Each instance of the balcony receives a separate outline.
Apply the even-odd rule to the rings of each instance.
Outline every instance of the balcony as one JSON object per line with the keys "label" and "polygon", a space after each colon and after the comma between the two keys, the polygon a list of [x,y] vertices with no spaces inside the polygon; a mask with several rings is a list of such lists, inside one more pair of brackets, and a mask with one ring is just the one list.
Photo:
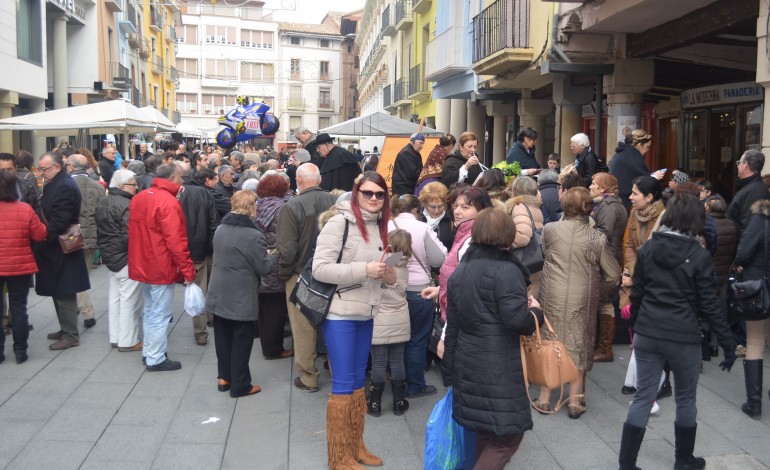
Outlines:
{"label": "balcony", "polygon": [[393,90],[394,101],[392,106],[399,107],[408,105],[412,104],[409,98],[409,81],[404,78],[399,78],[394,84],[394,92]]}
{"label": "balcony", "polygon": [[410,69],[409,78],[409,98],[418,101],[423,101],[430,97],[430,93],[427,82],[425,81],[422,66],[423,65],[419,64]]}
{"label": "balcony", "polygon": [[132,86],[132,82],[129,69],[120,63],[114,62],[110,62],[110,85],[114,88],[126,91],[130,91]]}
{"label": "balcony", "polygon": [[121,12],[123,11],[121,3],[122,3],[122,0],[104,0],[104,4],[108,11],[112,12],[113,13]]}
{"label": "balcony", "polygon": [[152,52],[150,48],[150,44],[148,40],[143,38],[140,41],[140,45],[138,49],[139,54],[141,58],[147,59],[151,56]]}
{"label": "balcony", "polygon": [[163,29],[162,18],[161,14],[152,6],[150,9],[150,27],[157,32],[161,33]]}
{"label": "balcony", "polygon": [[169,43],[176,43],[177,41],[176,31],[174,25],[166,25],[165,30],[166,32],[165,37],[165,41]]}
{"label": "balcony", "polygon": [[137,32],[137,16],[135,7],[133,3],[129,1],[127,9],[126,20],[133,26],[133,30]]}
{"label": "balcony", "polygon": [[520,71],[527,67],[533,60],[533,50],[530,46],[529,41],[530,30],[529,25],[530,13],[529,0],[498,0],[483,11],[473,19],[473,71],[479,75],[500,75],[513,71]]}
{"label": "balcony", "polygon": [[441,81],[469,70],[471,66],[471,48],[472,40],[470,27],[452,26],[428,43],[425,56],[425,79],[430,82]]}
{"label": "balcony", "polygon": [[423,14],[429,11],[431,6],[432,0],[412,0],[413,4],[413,12],[419,14]]}
{"label": "balcony", "polygon": [[178,70],[173,66],[166,68],[165,73],[165,78],[167,82],[174,84],[178,84],[179,82],[179,77]]}
{"label": "balcony", "polygon": [[391,8],[392,5],[388,5],[383,11],[381,17],[381,34],[385,36],[392,36],[396,31]]}
{"label": "balcony", "polygon": [[388,85],[384,87],[383,92],[383,108],[387,109],[391,107],[392,101],[392,90],[391,85]]}
{"label": "balcony", "polygon": [[405,31],[409,29],[413,23],[412,0],[397,0],[395,12],[395,17],[394,21],[396,29]]}
{"label": "balcony", "polygon": [[144,107],[148,105],[148,102],[144,95],[141,94],[138,89],[134,87],[133,89],[132,87],[131,101],[134,106],[140,107]]}
{"label": "balcony", "polygon": [[140,49],[142,44],[142,37],[140,33],[136,32],[132,33],[128,33],[128,41],[130,46],[135,49]]}
{"label": "balcony", "polygon": [[291,110],[304,110],[306,106],[305,107],[305,102],[303,98],[289,98],[288,103],[288,109]]}
{"label": "balcony", "polygon": [[319,98],[318,103],[317,110],[322,111],[333,112],[334,110],[334,104],[333,100],[321,98]]}
{"label": "balcony", "polygon": [[157,54],[153,54],[152,57],[152,69],[153,73],[161,75],[164,73],[164,65],[163,61]]}

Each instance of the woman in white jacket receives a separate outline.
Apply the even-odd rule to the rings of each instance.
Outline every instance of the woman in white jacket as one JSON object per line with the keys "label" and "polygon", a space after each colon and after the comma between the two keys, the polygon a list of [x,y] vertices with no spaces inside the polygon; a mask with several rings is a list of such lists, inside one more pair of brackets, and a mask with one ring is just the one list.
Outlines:
{"label": "woman in white jacket", "polygon": [[426,366],[427,350],[433,323],[433,300],[421,298],[421,291],[431,284],[430,267],[436,268],[441,266],[447,254],[447,250],[429,225],[416,219],[421,210],[421,203],[417,197],[410,195],[393,196],[390,206],[394,217],[389,224],[389,230],[402,229],[411,233],[413,254],[407,266],[409,277],[406,293],[409,310],[411,337],[405,348],[404,358],[407,384],[407,398],[415,398],[435,394],[436,387],[425,383],[424,371]]}

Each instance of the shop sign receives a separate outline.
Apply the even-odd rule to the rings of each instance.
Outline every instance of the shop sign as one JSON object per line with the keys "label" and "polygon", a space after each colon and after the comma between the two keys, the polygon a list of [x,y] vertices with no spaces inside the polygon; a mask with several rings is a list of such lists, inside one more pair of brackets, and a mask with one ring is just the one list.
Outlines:
{"label": "shop sign", "polygon": [[763,88],[754,82],[742,82],[738,83],[711,86],[683,91],[681,95],[681,104],[683,109],[714,106],[727,104],[747,102],[763,101]]}
{"label": "shop sign", "polygon": [[85,9],[82,5],[75,2],[75,0],[48,0],[48,2],[58,6],[64,10],[70,15],[76,18],[84,23],[86,15],[85,14]]}

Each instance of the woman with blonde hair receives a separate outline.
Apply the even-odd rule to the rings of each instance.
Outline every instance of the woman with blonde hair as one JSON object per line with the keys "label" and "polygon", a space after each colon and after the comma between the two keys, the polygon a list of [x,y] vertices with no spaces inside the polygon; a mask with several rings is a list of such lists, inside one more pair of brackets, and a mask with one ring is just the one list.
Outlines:
{"label": "woman with blonde hair", "polygon": [[454,238],[452,219],[451,220],[450,213],[447,209],[447,200],[449,193],[447,187],[443,184],[439,182],[433,182],[424,186],[419,195],[419,200],[423,205],[422,215],[427,223],[436,234],[438,238],[447,250],[451,249]]}
{"label": "woman with blonde hair", "polygon": [[261,391],[261,387],[252,384],[249,363],[254,337],[254,327],[259,315],[258,289],[262,278],[270,273],[275,261],[268,255],[265,237],[254,222],[257,196],[253,191],[242,190],[235,193],[231,199],[232,210],[223,218],[213,238],[213,267],[207,294],[205,311],[213,313],[215,329],[215,344],[218,366],[218,390],[229,391],[232,398],[256,394]]}
{"label": "woman with blonde hair", "polygon": [[[586,410],[585,397],[581,398],[584,381],[584,373],[592,369],[595,329],[600,291],[614,286],[620,278],[620,268],[603,234],[589,226],[589,217],[593,208],[593,201],[588,190],[583,187],[575,187],[566,192],[562,200],[564,219],[544,226],[542,240],[545,257],[538,300],[558,337],[564,342],[568,353],[578,370],[578,378],[569,383],[569,417],[577,420]],[[540,413],[550,411],[551,389],[541,388],[539,398],[533,403]]]}
{"label": "woman with blonde hair", "polygon": [[618,196],[625,208],[629,211],[631,206],[629,199],[632,191],[633,181],[637,178],[643,176],[652,176],[659,180],[665,175],[664,171],[660,170],[652,174],[644,159],[644,155],[651,149],[652,136],[642,129],[637,129],[626,135],[624,142],[619,142],[614,154],[609,164],[609,173],[617,178],[618,184]]}

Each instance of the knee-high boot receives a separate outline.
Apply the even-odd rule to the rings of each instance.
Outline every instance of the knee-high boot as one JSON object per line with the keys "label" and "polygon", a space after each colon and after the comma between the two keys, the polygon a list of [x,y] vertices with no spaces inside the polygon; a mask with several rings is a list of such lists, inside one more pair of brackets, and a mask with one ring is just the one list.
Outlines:
{"label": "knee-high boot", "polygon": [[599,314],[599,334],[598,343],[594,352],[593,362],[614,362],[614,356],[612,346],[612,342],[614,338],[616,326],[615,318],[609,315]]}
{"label": "knee-high boot", "polygon": [[352,395],[341,395],[331,394],[327,407],[327,433],[328,465],[330,470],[365,470],[358,464],[353,451],[353,446],[355,441],[351,419],[352,409],[356,408]]}
{"label": "knee-high boot", "polygon": [[351,447],[353,456],[358,462],[368,466],[379,466],[383,465],[382,459],[370,453],[364,443],[364,436],[365,416],[368,410],[364,388],[355,389],[352,395],[352,405],[350,411],[351,415],[352,437]]}
{"label": "knee-high boot", "polygon": [[693,453],[695,442],[697,428],[697,424],[691,427],[684,427],[675,423],[675,463],[674,470],[699,470],[705,468],[706,464],[705,460],[701,457],[694,457]]}
{"label": "knee-high boot", "polygon": [[624,423],[619,454],[619,470],[641,470],[636,466],[636,462],[646,429]]}
{"label": "knee-high boot", "polygon": [[763,359],[757,360],[743,360],[744,367],[745,383],[747,398],[747,402],[740,406],[743,412],[753,419],[759,420],[761,417],[761,406],[763,374]]}

